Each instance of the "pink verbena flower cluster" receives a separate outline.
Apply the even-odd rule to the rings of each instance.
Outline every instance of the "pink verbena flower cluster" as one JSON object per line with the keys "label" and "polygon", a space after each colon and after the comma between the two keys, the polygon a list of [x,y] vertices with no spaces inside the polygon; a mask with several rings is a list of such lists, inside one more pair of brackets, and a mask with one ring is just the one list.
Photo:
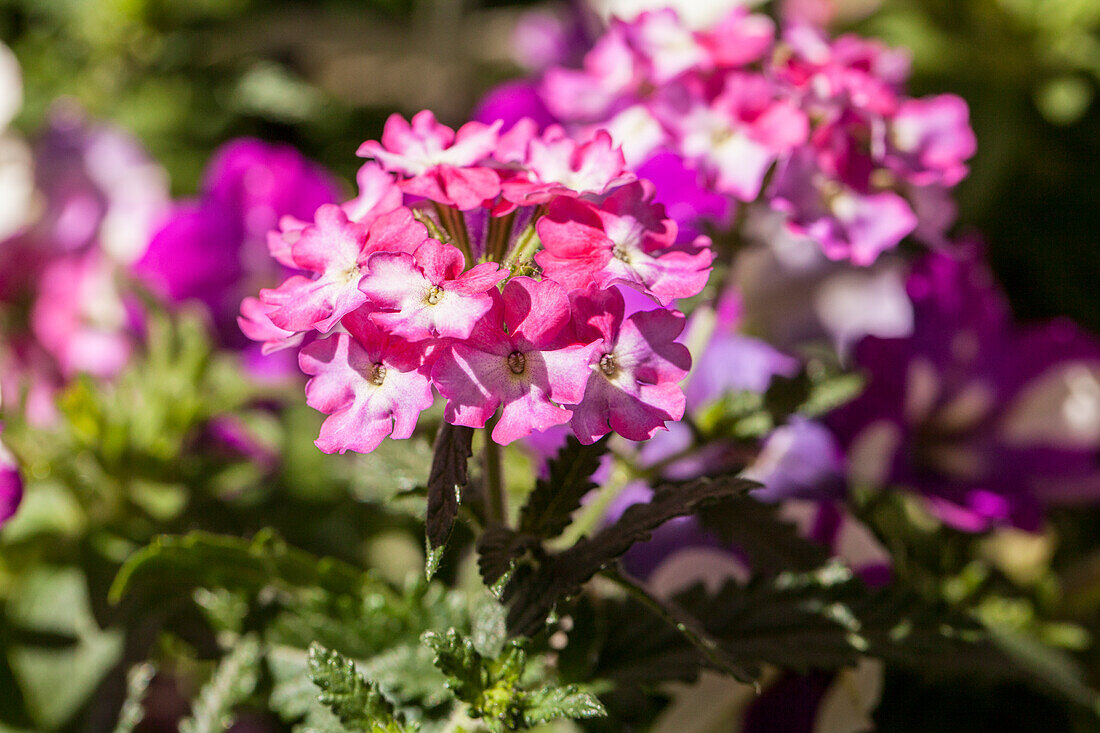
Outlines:
{"label": "pink verbena flower cluster", "polygon": [[729,217],[737,207],[752,204],[747,215],[780,215],[791,232],[814,239],[828,258],[866,265],[910,234],[937,246],[955,217],[948,191],[967,175],[967,162],[977,147],[964,100],[949,94],[917,99],[904,95],[909,63],[905,54],[850,34],[829,40],[821,30],[793,22],[779,33],[772,19],[737,7],[710,28],[692,29],[671,9],[643,13],[631,21],[614,20],[583,57],[580,67],[550,66],[531,84],[511,83],[490,94],[477,117],[488,120],[528,113],[578,133],[604,127],[623,148],[629,165],[656,180],[675,177],[674,169],[687,169],[697,180],[695,191],[659,192],[671,209],[684,209],[685,221],[716,213],[709,198],[715,190],[728,199],[717,218]]}
{"label": "pink verbena flower cluster", "polygon": [[[634,440],[645,439],[683,415],[685,398],[678,384],[691,364],[687,349],[676,341],[684,327],[684,315],[672,307],[673,300],[701,292],[713,261],[707,237],[679,237],[677,225],[653,199],[653,185],[632,175],[607,132],[597,131],[578,141],[556,126],[538,133],[536,123],[524,118],[502,134],[501,125],[470,122],[454,132],[425,110],[408,121],[394,114],[387,122],[381,140],[363,143],[358,154],[373,159],[359,170],[360,196],[341,205],[322,205],[310,223],[287,217],[269,237],[271,256],[298,274],[242,303],[241,330],[270,350],[300,347],[299,364],[308,376],[307,404],[328,415],[316,444],[325,452],[372,451],[385,437],[408,438],[437,391],[446,399],[445,420],[454,425],[491,428],[492,439],[504,445],[539,430],[568,423],[581,441],[591,443],[612,431]],[[645,312],[628,313],[620,287],[638,290],[662,306]]]}

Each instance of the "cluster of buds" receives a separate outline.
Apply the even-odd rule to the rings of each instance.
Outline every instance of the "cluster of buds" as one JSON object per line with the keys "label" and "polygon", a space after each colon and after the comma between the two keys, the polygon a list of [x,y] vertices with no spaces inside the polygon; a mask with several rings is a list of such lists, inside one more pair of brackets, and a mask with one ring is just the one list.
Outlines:
{"label": "cluster of buds", "polygon": [[[689,352],[678,342],[685,316],[672,307],[673,299],[694,296],[706,285],[712,259],[707,238],[683,234],[654,199],[654,186],[628,172],[623,155],[606,132],[598,131],[578,141],[556,126],[539,132],[535,122],[524,118],[502,133],[502,124],[468,123],[455,132],[425,110],[408,121],[396,114],[387,121],[381,141],[364,142],[358,154],[371,159],[358,173],[359,196],[343,204],[320,206],[311,223],[284,216],[268,245],[275,260],[300,273],[242,303],[241,329],[269,351],[300,347],[299,365],[311,378],[306,387],[307,404],[328,415],[316,444],[325,452],[371,452],[385,437],[408,438],[438,390],[446,401],[445,419],[453,425],[490,428],[493,441],[505,444],[553,426],[568,424],[582,442],[591,443],[612,431],[632,440],[644,440],[683,415],[685,398],[678,384],[690,366]],[[623,295],[630,289],[649,297],[650,307],[632,313]]]}
{"label": "cluster of buds", "polygon": [[832,39],[806,24],[790,24],[779,34],[772,19],[737,6],[715,25],[693,30],[671,9],[643,13],[631,21],[615,19],[586,53],[579,68],[552,64],[534,82],[505,85],[485,99],[478,117],[485,119],[530,114],[579,134],[603,127],[622,145],[629,165],[641,175],[670,180],[688,173],[694,184],[660,194],[671,210],[683,209],[685,225],[702,216],[721,226],[729,224],[738,208],[752,203],[749,214],[780,217],[791,233],[813,239],[828,258],[866,266],[910,234],[936,247],[955,218],[948,191],[966,176],[976,144],[966,103],[954,94],[910,99],[903,90],[909,71],[906,55],[852,34]]}

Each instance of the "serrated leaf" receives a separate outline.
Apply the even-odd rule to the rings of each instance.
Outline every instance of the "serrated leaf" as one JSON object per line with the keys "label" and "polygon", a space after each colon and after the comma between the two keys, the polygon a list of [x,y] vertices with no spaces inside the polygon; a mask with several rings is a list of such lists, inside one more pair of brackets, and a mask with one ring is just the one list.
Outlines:
{"label": "serrated leaf", "polygon": [[780,518],[777,513],[779,506],[758,501],[750,495],[734,497],[704,509],[698,513],[703,527],[714,533],[725,542],[738,548],[749,556],[753,571],[767,573],[796,570],[811,570],[822,566],[828,561],[831,554],[828,549],[801,536],[796,526]]}
{"label": "serrated leaf", "polygon": [[583,445],[571,434],[558,454],[548,464],[548,479],[538,479],[520,514],[519,528],[521,532],[548,539],[558,536],[568,525],[572,513],[579,508],[582,497],[597,486],[590,478],[598,468],[602,457],[607,451],[607,437],[589,445]]}
{"label": "serrated leaf", "polygon": [[468,481],[468,460],[472,453],[473,429],[442,422],[434,445],[432,462],[427,486],[426,532],[430,551],[443,547],[451,531],[458,509],[460,492]]}
{"label": "serrated leaf", "polygon": [[485,584],[492,588],[508,573],[514,561],[529,552],[537,553],[541,552],[542,546],[537,537],[520,533],[500,525],[491,525],[484,530],[478,540],[477,545],[479,570]]}
{"label": "serrated leaf", "polygon": [[562,718],[575,720],[605,717],[607,712],[603,705],[595,695],[574,685],[561,687],[546,687],[526,693],[523,699],[523,720],[528,727]]}
{"label": "serrated leaf", "polygon": [[242,638],[219,664],[212,677],[202,689],[193,704],[191,714],[188,718],[180,722],[179,729],[182,733],[221,733],[232,723],[233,709],[247,699],[253,692],[259,679],[260,669],[261,647],[257,637],[250,635]]}
{"label": "serrated leaf", "polygon": [[354,662],[331,650],[326,649],[318,644],[312,644],[309,650],[308,662],[310,680],[321,690],[320,701],[327,706],[348,730],[372,733],[403,733],[407,729],[396,719],[394,707],[381,693],[374,684],[367,682],[357,670]]}
{"label": "serrated leaf", "polygon": [[529,564],[518,564],[504,590],[504,601],[509,607],[508,625],[511,633],[530,636],[537,631],[559,599],[575,594],[583,584],[627,551],[634,543],[647,540],[654,529],[673,518],[690,514],[703,506],[739,495],[759,485],[753,481],[736,477],[724,477],[719,479],[701,478],[682,484],[666,484],[657,488],[650,502],[629,507],[615,524],[603,529],[590,538],[583,538],[572,547],[555,554],[539,551]]}
{"label": "serrated leaf", "polygon": [[447,685],[459,699],[470,704],[477,704],[483,691],[491,684],[483,657],[475,648],[472,641],[463,637],[457,630],[452,628],[442,634],[429,631],[422,636],[423,643],[434,652],[434,665],[448,678]]}

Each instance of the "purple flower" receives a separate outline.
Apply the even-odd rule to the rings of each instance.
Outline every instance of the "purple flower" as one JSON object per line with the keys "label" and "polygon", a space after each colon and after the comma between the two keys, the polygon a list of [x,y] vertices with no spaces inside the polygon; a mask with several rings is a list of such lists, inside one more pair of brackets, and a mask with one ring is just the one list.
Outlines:
{"label": "purple flower", "polygon": [[504,129],[511,129],[520,119],[529,118],[536,122],[540,130],[544,129],[557,121],[547,108],[534,84],[526,81],[516,81],[502,84],[495,88],[480,101],[472,115],[473,119],[485,124],[491,124],[500,120]]}
{"label": "purple flower", "polygon": [[227,143],[214,155],[206,171],[198,200],[179,203],[151,240],[133,271],[152,288],[172,302],[198,300],[208,308],[223,342],[239,346],[239,334],[233,326],[242,296],[260,285],[268,285],[279,276],[278,268],[266,263],[265,239],[283,220],[312,219],[317,208],[338,199],[337,185],[330,175],[289,146],[275,145],[244,137]]}
{"label": "purple flower", "polygon": [[152,233],[161,222],[168,205],[167,178],[163,170],[152,161],[138,142],[120,129],[90,122],[73,106],[60,102],[51,112],[47,127],[35,145],[35,171],[38,188],[45,204],[45,210],[37,225],[40,241],[56,252],[68,252],[85,249],[96,243],[118,262],[131,262],[139,257]]}
{"label": "purple flower", "polygon": [[874,485],[896,484],[922,492],[934,512],[946,523],[970,532],[1005,523],[1033,530],[1041,524],[1043,503],[1093,500],[1100,495],[1100,473],[1094,461],[1100,442],[1100,343],[1063,320],[1026,327],[1017,326],[976,246],[929,255],[915,266],[907,284],[916,315],[913,335],[900,339],[866,338],[856,349],[856,362],[869,376],[866,392],[828,419],[848,452],[852,481]]}

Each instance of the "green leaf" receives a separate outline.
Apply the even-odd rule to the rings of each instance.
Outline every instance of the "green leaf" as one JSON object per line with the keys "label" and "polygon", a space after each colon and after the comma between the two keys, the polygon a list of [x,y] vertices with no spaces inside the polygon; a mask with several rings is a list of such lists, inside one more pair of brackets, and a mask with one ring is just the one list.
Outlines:
{"label": "green leaf", "polygon": [[568,526],[572,512],[579,508],[582,497],[597,486],[591,479],[608,447],[606,437],[590,445],[583,445],[571,434],[566,443],[548,466],[549,478],[537,480],[534,488],[521,511],[519,527],[521,532],[545,539],[556,537]]}
{"label": "green leaf", "polygon": [[[537,631],[559,599],[576,594],[584,583],[623,554],[635,543],[648,539],[652,531],[672,518],[691,514],[703,506],[739,495],[759,485],[749,480],[730,476],[716,479],[702,478],[682,484],[666,484],[657,488],[650,502],[629,507],[615,524],[600,531],[590,538],[583,538],[572,547],[555,554],[549,553],[539,546],[526,545],[532,556],[530,562],[517,563],[503,593],[504,602],[509,605],[508,626],[517,635],[531,635]],[[480,546],[482,568],[501,566],[501,557],[486,556],[486,547]]]}
{"label": "green leaf", "polygon": [[332,593],[359,596],[368,584],[377,591],[384,585],[350,565],[332,558],[320,558],[289,546],[270,531],[262,531],[250,540],[193,531],[183,536],[164,535],[156,538],[147,546],[130,557],[120,570],[110,590],[109,599],[114,604],[131,595],[140,595],[144,603],[154,604],[188,595],[196,588],[221,588],[253,592],[275,585],[295,587],[319,587]]}
{"label": "green leaf", "polygon": [[474,647],[481,654],[490,658],[494,658],[500,655],[507,640],[506,610],[491,594],[486,593],[484,599],[473,613],[471,637]]}
{"label": "green leaf", "polygon": [[269,700],[270,707],[285,723],[294,723],[294,730],[315,733],[344,733],[344,729],[338,718],[320,701],[316,686],[311,681],[309,675],[308,653],[304,650],[282,646],[269,648],[266,658],[273,684]]}
{"label": "green leaf", "polygon": [[548,686],[525,694],[523,700],[523,720],[528,727],[558,719],[587,719],[607,716],[607,711],[595,695],[574,685],[561,687]]}
{"label": "green leaf", "polygon": [[[5,604],[5,622],[0,628],[18,630],[4,649],[14,677],[23,693],[26,710],[38,730],[55,730],[65,724],[86,702],[121,655],[124,643],[123,634],[117,629],[101,629],[94,616],[86,578],[78,568],[39,565],[21,577],[11,588]],[[73,645],[64,640],[76,640]]]}
{"label": "green leaf", "polygon": [[182,721],[179,726],[180,733],[222,733],[232,722],[234,708],[244,702],[256,688],[260,671],[261,649],[258,638],[252,634],[240,639],[233,649],[219,664],[212,677],[200,692],[193,704],[190,717]]}
{"label": "green leaf", "polygon": [[421,636],[423,643],[435,653],[434,664],[448,679],[447,685],[460,700],[474,705],[478,704],[481,694],[491,683],[482,655],[476,650],[472,641],[463,637],[457,630],[453,628],[442,634],[430,631]]}
{"label": "green leaf", "polygon": [[443,547],[449,536],[458,511],[460,491],[468,482],[468,460],[472,453],[473,428],[452,425],[444,421],[441,425],[434,447],[433,456],[427,487],[426,529],[429,552]]}
{"label": "green leaf", "polygon": [[314,643],[309,650],[309,675],[311,680],[321,690],[320,701],[329,707],[346,729],[371,733],[404,733],[407,728],[396,719],[393,705],[381,694],[376,685],[367,682],[357,670],[354,661]]}

